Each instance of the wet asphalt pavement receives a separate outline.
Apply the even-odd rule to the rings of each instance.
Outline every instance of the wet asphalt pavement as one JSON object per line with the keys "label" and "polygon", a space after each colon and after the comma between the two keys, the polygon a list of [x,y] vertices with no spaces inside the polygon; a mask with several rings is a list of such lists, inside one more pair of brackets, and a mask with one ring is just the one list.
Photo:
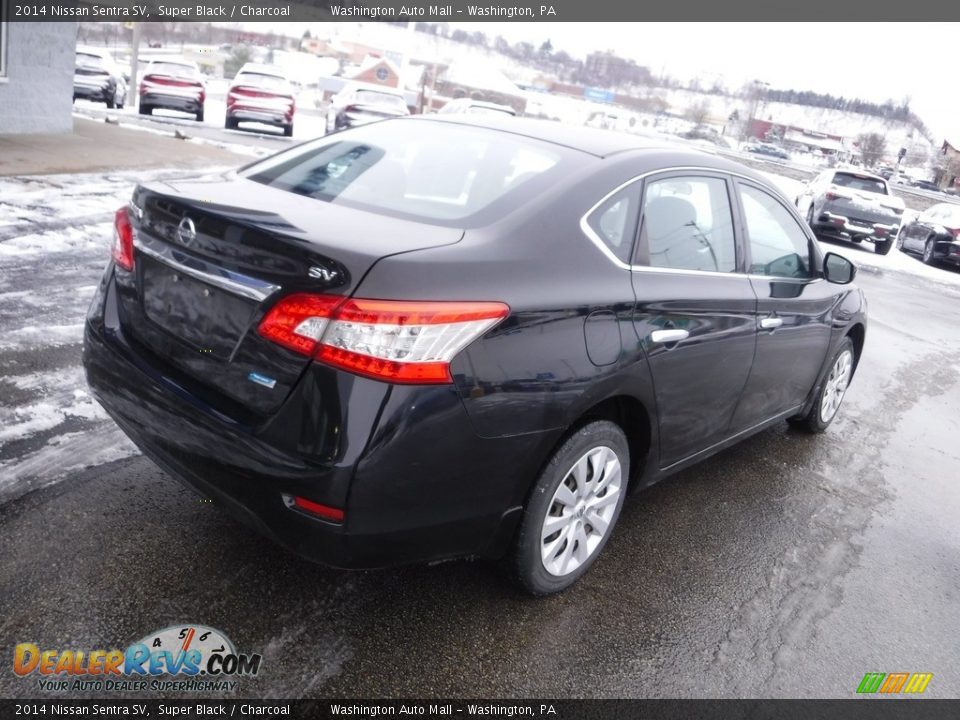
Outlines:
{"label": "wet asphalt pavement", "polygon": [[229,519],[139,455],[94,467],[0,506],[0,649],[0,697],[40,696],[35,679],[14,677],[8,665],[14,644],[31,641],[48,648],[122,648],[153,630],[180,623],[200,623],[224,630],[240,651],[263,654],[261,674],[241,682],[237,697],[538,696],[565,697],[851,697],[865,672],[933,672],[926,696],[960,696],[960,443],[956,442],[960,416],[960,289],[904,275],[861,272],[859,282],[868,294],[870,320],[864,357],[837,420],[824,436],[808,436],[779,425],[628,500],[613,538],[593,571],[564,595],[536,600],[519,593],[496,564],[467,561],[375,572],[344,572],[307,564]]}

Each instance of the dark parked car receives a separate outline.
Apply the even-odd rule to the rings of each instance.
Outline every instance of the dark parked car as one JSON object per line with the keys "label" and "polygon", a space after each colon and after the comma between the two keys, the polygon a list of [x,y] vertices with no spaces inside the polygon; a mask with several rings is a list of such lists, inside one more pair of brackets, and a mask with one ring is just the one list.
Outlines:
{"label": "dark parked car", "polygon": [[805,211],[808,224],[820,236],[859,243],[865,240],[874,244],[875,253],[883,255],[888,254],[899,230],[905,205],[902,198],[892,195],[887,182],[881,176],[853,169],[825,170],[804,186],[795,201],[801,212]]}
{"label": "dark parked car", "polygon": [[77,50],[73,89],[73,98],[102,102],[110,109],[124,107],[127,85],[122,72],[108,52],[98,49],[81,48]]}
{"label": "dark parked car", "polygon": [[205,95],[205,85],[198,66],[194,63],[184,60],[170,59],[152,60],[146,67],[139,88],[139,114],[151,115],[154,109],[174,110],[192,114],[200,122],[204,121]]}
{"label": "dark parked car", "polygon": [[372,122],[409,115],[409,110],[402,92],[392,88],[373,85],[349,84],[332,98],[327,110],[326,123],[326,132],[331,133],[341,129],[355,127]]}
{"label": "dark parked car", "polygon": [[228,91],[226,105],[225,128],[234,129],[238,127],[239,122],[249,121],[276,126],[282,129],[285,136],[289,137],[293,134],[295,107],[295,89],[291,82],[279,69],[269,65],[258,65],[247,62],[236,75]]}
{"label": "dark parked car", "polygon": [[897,245],[902,251],[921,255],[924,263],[931,264],[941,261],[960,265],[960,205],[952,203],[940,203],[929,208],[913,221],[904,225],[897,239]]}
{"label": "dark parked car", "polygon": [[560,591],[586,572],[609,539],[628,489],[640,489],[784,419],[817,433],[832,422],[860,358],[865,336],[865,304],[850,262],[834,253],[824,256],[798,212],[761,176],[738,164],[694,151],[638,146],[634,136],[517,118],[430,116],[377,123],[306,143],[222,177],[144,183],[116,216],[113,256],[92,302],[85,327],[84,362],[90,387],[108,412],[149,457],[233,515],[303,556],[341,567],[372,567],[466,556],[510,558],[518,578],[534,594]]}
{"label": "dark parked car", "polygon": [[755,154],[760,154],[779,159],[789,159],[789,154],[781,148],[775,145],[768,143],[748,143],[742,148],[746,151]]}

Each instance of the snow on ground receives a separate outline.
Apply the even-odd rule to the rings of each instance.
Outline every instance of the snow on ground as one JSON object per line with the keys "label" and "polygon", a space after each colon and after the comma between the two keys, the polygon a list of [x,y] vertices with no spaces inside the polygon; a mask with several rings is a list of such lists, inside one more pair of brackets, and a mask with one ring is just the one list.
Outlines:
{"label": "snow on ground", "polygon": [[127,203],[135,182],[181,176],[183,171],[132,171],[126,172],[0,178],[0,337],[0,503],[66,476],[69,472],[129,456],[137,452],[88,392],[80,361],[84,315],[111,252],[113,211]]}

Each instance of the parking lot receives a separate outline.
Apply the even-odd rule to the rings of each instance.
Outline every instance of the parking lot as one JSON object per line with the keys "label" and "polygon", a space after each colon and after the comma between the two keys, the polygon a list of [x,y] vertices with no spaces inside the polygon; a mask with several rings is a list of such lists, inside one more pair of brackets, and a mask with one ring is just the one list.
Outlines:
{"label": "parking lot", "polygon": [[[852,244],[829,246],[862,264],[858,280],[869,300],[870,320],[864,357],[837,420],[824,436],[809,436],[779,425],[630,499],[610,544],[589,576],[563,595],[534,601],[518,591],[497,564],[463,561],[383,571],[345,572],[312,565],[282,551],[182,487],[135,450],[87,394],[79,362],[81,323],[111,245],[109,213],[125,200],[139,174],[131,172],[28,180],[4,177],[0,222],[0,364],[0,618],[0,645],[123,647],[149,631],[179,623],[200,623],[224,630],[239,648],[264,655],[261,673],[242,682],[235,694],[245,697],[572,697],[849,697],[867,671],[933,672],[928,697],[955,697],[960,675],[955,662],[960,626],[956,611],[960,581],[960,493],[955,482],[960,452],[953,438],[960,398],[960,327],[955,321],[960,292],[960,272],[926,265],[895,250],[883,258]],[[1,673],[0,694],[6,697],[36,697],[36,681]],[[268,150],[286,141],[245,136],[243,143]],[[65,208],[78,208],[78,222],[63,225]],[[210,128],[211,142],[239,134]],[[160,168],[148,172],[157,179],[183,170]],[[796,179],[773,177],[788,194]]]}

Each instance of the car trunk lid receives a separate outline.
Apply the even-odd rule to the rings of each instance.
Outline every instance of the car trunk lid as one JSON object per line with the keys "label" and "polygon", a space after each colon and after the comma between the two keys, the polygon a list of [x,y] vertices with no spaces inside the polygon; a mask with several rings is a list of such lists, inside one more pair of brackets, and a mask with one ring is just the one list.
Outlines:
{"label": "car trunk lid", "polygon": [[258,335],[257,327],[264,314],[279,298],[292,293],[316,293],[349,296],[374,262],[387,255],[458,242],[462,230],[386,218],[377,214],[297,195],[234,176],[137,187],[131,204],[136,250],[135,270],[129,276],[118,271],[123,329],[144,351],[162,361],[209,403],[230,415],[265,415],[276,411],[311,359],[282,347]]}

